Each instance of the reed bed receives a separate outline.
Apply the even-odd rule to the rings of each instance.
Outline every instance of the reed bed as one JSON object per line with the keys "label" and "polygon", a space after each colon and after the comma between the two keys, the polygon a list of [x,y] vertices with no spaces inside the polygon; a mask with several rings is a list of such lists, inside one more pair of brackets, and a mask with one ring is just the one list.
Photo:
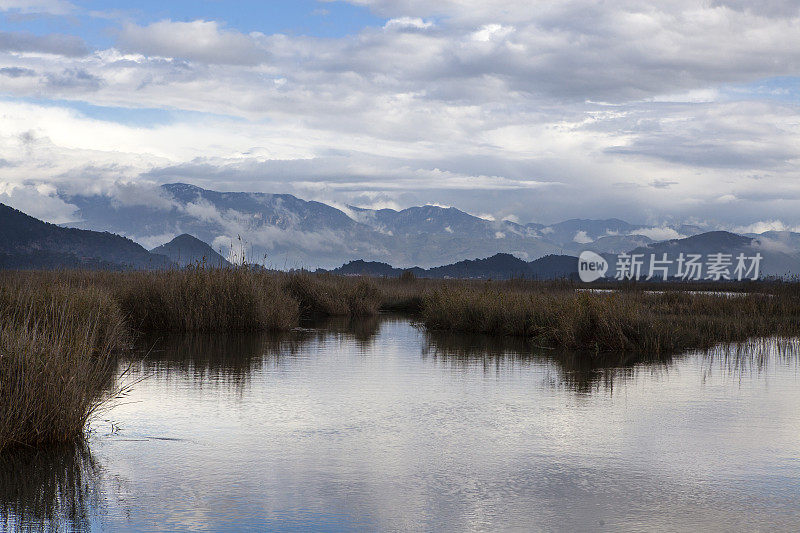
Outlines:
{"label": "reed bed", "polygon": [[116,277],[112,290],[121,311],[135,330],[145,332],[242,332],[246,331],[287,330],[297,325],[299,314],[298,302],[285,291],[278,278],[260,273],[248,268],[232,268],[220,269],[192,267],[187,269],[162,272],[138,272],[123,274]]}
{"label": "reed bed", "polygon": [[638,290],[624,290],[612,293],[587,293],[544,286],[501,290],[491,285],[482,286],[451,284],[436,289],[425,297],[421,314],[422,323],[431,330],[525,337],[544,347],[601,352],[616,351],[645,351],[657,354],[679,351],[691,348],[707,348],[721,342],[733,342],[756,336],[784,335],[793,336],[800,334],[800,299],[796,294],[796,287],[782,287],[769,291],[730,296],[670,291],[655,293]]}
{"label": "reed bed", "polygon": [[357,317],[374,315],[378,313],[384,300],[384,295],[376,280],[368,277],[346,277],[323,274],[313,274],[306,272],[298,272],[280,276],[286,291],[299,302],[301,312],[307,316],[313,315],[330,316],[352,316]]}
{"label": "reed bed", "polygon": [[124,326],[121,315],[108,294],[96,288],[78,289],[58,285],[35,286],[22,280],[0,286],[0,450],[13,445],[36,446],[65,442],[80,438],[90,416],[108,398],[103,392],[113,380],[112,355],[125,339]]}

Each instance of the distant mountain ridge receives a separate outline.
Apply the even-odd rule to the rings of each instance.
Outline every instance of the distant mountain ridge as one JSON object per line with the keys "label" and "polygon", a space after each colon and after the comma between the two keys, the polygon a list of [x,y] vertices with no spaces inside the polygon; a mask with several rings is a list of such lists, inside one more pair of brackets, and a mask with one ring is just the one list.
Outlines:
{"label": "distant mountain ridge", "polygon": [[[0,204],[0,268],[12,269],[84,268],[116,270],[173,268],[199,263],[214,267],[230,266],[229,262],[208,244],[190,234],[182,234],[150,251],[129,239],[112,233],[61,227],[38,220],[10,207]],[[713,231],[682,238],[653,242],[643,236],[644,245],[630,250],[629,255],[636,255],[641,261],[641,275],[648,275],[650,257],[658,259],[667,256],[674,262],[682,254],[695,254],[707,260],[713,255],[724,254],[732,271],[736,256],[760,257],[760,275],[784,278],[800,275],[800,234],[789,232],[769,232],[755,236],[745,236],[723,231]],[[436,267],[395,267],[388,263],[361,259],[347,262],[329,272],[346,275],[398,276],[408,269],[419,277],[440,278],[504,279],[514,278],[543,279],[567,278],[577,279],[578,257],[564,254],[550,254],[528,262],[512,254],[501,252],[482,259],[462,260]],[[617,254],[601,253],[609,264],[606,276],[610,278],[616,274]],[[677,275],[678,263],[671,263],[667,273],[671,277]],[[434,211],[422,211],[423,215],[438,213]],[[396,216],[384,214],[389,220]],[[460,213],[455,213],[456,218],[463,218]],[[402,222],[394,228],[402,228]]]}
{"label": "distant mountain ridge", "polygon": [[500,253],[484,259],[465,260],[452,264],[426,269],[415,267],[408,269],[396,268],[384,263],[359,260],[353,261],[328,272],[339,275],[365,275],[379,277],[398,277],[405,272],[412,272],[416,277],[440,279],[510,279],[519,278],[544,280],[566,278],[577,279],[577,257],[552,255],[527,262],[509,254]]}
{"label": "distant mountain ridge", "polygon": [[170,183],[143,194],[117,198],[101,195],[61,195],[62,199],[76,206],[80,221],[72,225],[80,228],[113,231],[152,248],[186,232],[217,249],[244,244],[249,257],[274,268],[334,268],[355,258],[386,263],[408,268],[415,266],[430,268],[460,261],[467,257],[489,257],[497,253],[508,253],[527,261],[550,255],[578,254],[586,248],[602,252],[617,252],[632,249],[655,240],[653,232],[672,237],[685,237],[701,232],[701,228],[690,226],[651,228],[615,219],[599,220],[573,219],[550,225],[489,220],[472,215],[456,208],[431,205],[411,207],[402,210],[365,208],[350,206],[339,209],[321,202],[303,200],[289,194],[219,192],[183,183]]}
{"label": "distant mountain ridge", "polygon": [[[639,271],[641,280],[649,275],[651,256],[660,261],[665,257],[672,262],[667,269],[667,278],[675,279],[678,275],[678,259],[681,254],[687,256],[691,254],[700,256],[702,267],[699,280],[704,280],[709,273],[706,267],[710,257],[721,253],[729,260],[728,277],[735,278],[736,258],[741,254],[749,260],[757,255],[761,256],[758,274],[762,277],[786,278],[800,274],[800,254],[789,254],[765,244],[764,239],[744,236],[722,231],[702,233],[691,237],[649,244],[624,253],[629,256],[637,256],[637,261],[641,261]],[[506,279],[520,278],[533,279],[578,279],[578,256],[551,255],[527,262],[511,255],[501,253],[484,259],[466,260],[452,264],[428,269],[416,268],[407,269],[395,268],[388,264],[378,262],[352,261],[330,271],[335,274],[346,275],[367,275],[383,277],[399,277],[406,269],[423,278]],[[603,257],[608,263],[607,280],[617,275],[617,262],[621,254],[603,253]],[[663,272],[655,270],[654,279],[663,279]],[[784,240],[790,237],[784,234]]]}

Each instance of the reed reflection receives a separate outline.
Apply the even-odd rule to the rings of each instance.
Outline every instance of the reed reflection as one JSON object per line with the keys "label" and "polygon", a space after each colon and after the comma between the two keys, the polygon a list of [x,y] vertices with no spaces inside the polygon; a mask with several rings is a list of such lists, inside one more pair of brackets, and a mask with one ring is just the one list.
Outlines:
{"label": "reed reflection", "polygon": [[[135,358],[137,362],[131,370],[136,380],[149,375],[174,375],[182,379],[188,377],[197,385],[228,384],[240,389],[245,387],[254,371],[261,369],[264,365],[279,366],[290,362],[292,358],[306,351],[311,344],[334,340],[356,343],[363,351],[373,346],[383,321],[380,317],[358,318],[338,317],[304,321],[303,326],[290,332],[278,333],[234,334],[228,335],[216,333],[209,334],[199,333],[144,336],[139,339]],[[127,365],[129,361],[123,361],[120,365]]]}
{"label": "reed reflection", "polygon": [[516,366],[543,365],[546,377],[546,382],[555,387],[566,387],[578,393],[590,393],[600,390],[613,391],[615,386],[635,378],[638,372],[645,371],[651,373],[667,371],[673,362],[673,356],[653,356],[646,354],[618,353],[594,353],[552,350],[540,347],[522,338],[454,334],[441,332],[426,332],[421,355],[461,368],[480,366],[486,372],[500,372]]}
{"label": "reed reflection", "polygon": [[707,350],[673,354],[623,353],[602,353],[552,350],[543,348],[521,338],[453,334],[442,332],[426,332],[421,354],[457,368],[481,366],[484,372],[498,372],[521,365],[542,364],[546,370],[547,380],[552,386],[568,388],[578,393],[589,393],[602,390],[613,392],[615,387],[635,379],[642,371],[652,376],[665,375],[678,361],[688,357],[698,356],[704,365],[703,378],[707,379],[714,375],[738,379],[768,375],[774,365],[798,365],[800,361],[800,339],[772,337],[751,339],[743,342],[721,344]]}
{"label": "reed reflection", "polygon": [[17,449],[0,454],[0,523],[4,531],[62,531],[79,532],[93,530],[92,523],[102,516],[104,503],[101,494],[102,468],[92,454],[86,442],[77,442],[70,445],[38,450],[28,449]]}

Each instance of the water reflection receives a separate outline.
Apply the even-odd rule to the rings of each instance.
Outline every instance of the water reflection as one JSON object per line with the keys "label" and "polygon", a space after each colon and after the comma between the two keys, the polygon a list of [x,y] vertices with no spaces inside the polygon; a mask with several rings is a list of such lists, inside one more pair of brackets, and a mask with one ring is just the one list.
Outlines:
{"label": "water reflection", "polygon": [[276,334],[272,335],[256,334],[241,334],[229,335],[193,333],[192,334],[145,337],[139,340],[138,362],[133,372],[139,378],[158,375],[170,377],[179,380],[190,379],[196,386],[213,385],[229,385],[240,388],[245,386],[253,372],[263,365],[265,358],[277,359],[297,353],[302,348],[306,335]]}
{"label": "water reflection", "polygon": [[768,376],[770,372],[777,370],[782,367],[797,369],[800,362],[800,339],[794,338],[780,338],[772,337],[751,339],[744,342],[720,344],[708,350],[686,354],[686,357],[701,357],[704,363],[703,377],[706,381],[716,375],[737,379],[742,379],[754,376]]}
{"label": "water reflection", "polygon": [[96,432],[90,441],[95,458],[85,445],[63,452],[26,455],[3,463],[0,494],[5,528],[84,530],[530,530],[673,530],[788,529],[800,520],[800,433],[797,343],[768,339],[675,356],[560,353],[516,339],[428,333],[401,317],[384,316],[365,321],[342,319],[307,323],[292,333],[242,336],[196,335],[141,339],[142,352],[130,374],[134,378],[147,377],[108,415],[121,430]]}
{"label": "water reflection", "polygon": [[376,316],[365,318],[338,317],[308,320],[292,332],[275,333],[224,334],[193,333],[143,336],[137,340],[138,347],[133,358],[132,372],[137,380],[155,375],[168,376],[178,379],[190,379],[198,386],[230,386],[243,389],[254,372],[266,365],[279,367],[284,359],[289,359],[308,349],[311,344],[327,342],[353,343],[362,350],[370,349],[386,317]]}
{"label": "water reflection", "polygon": [[537,365],[547,367],[546,381],[554,387],[565,387],[579,393],[589,393],[603,389],[613,391],[615,384],[635,379],[638,372],[645,371],[652,375],[667,371],[675,360],[672,355],[654,355],[639,353],[600,353],[553,350],[538,346],[522,338],[503,338],[481,335],[468,335],[438,332],[426,332],[421,355],[454,367],[468,368],[478,366],[485,372],[503,372],[514,366]]}
{"label": "water reflection", "polygon": [[91,530],[93,521],[103,513],[103,499],[101,495],[100,482],[102,470],[85,441],[75,444],[40,450],[18,449],[0,454],[0,518],[4,531],[63,531],[78,532]]}

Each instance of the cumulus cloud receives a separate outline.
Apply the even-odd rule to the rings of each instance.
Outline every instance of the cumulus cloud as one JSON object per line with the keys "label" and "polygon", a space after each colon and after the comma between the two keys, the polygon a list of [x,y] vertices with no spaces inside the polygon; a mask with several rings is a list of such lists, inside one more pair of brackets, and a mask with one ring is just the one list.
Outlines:
{"label": "cumulus cloud", "polygon": [[759,234],[772,231],[779,232],[791,231],[796,232],[800,230],[800,227],[796,226],[792,227],[788,226],[783,222],[779,220],[772,220],[770,221],[758,221],[747,225],[735,227],[731,230],[737,233],[748,234]]}
{"label": "cumulus cloud", "polygon": [[434,22],[424,20],[420,18],[407,17],[391,18],[385,23],[384,28],[388,30],[409,31],[416,31],[429,29],[435,26]]}
{"label": "cumulus cloud", "polygon": [[588,236],[587,232],[583,230],[577,232],[573,238],[573,241],[580,244],[587,244],[593,242],[592,238]]}
{"label": "cumulus cloud", "polygon": [[50,34],[42,36],[26,32],[0,32],[0,51],[21,52],[34,52],[58,55],[70,57],[80,57],[88,54],[88,47],[81,38],[72,35]]}
{"label": "cumulus cloud", "polygon": [[661,227],[640,228],[630,233],[633,235],[641,235],[649,238],[655,241],[659,241],[685,238],[686,236],[680,233],[676,229],[669,227],[663,226]]}
{"label": "cumulus cloud", "polygon": [[269,54],[259,42],[261,35],[256,33],[247,35],[231,30],[224,29],[215,21],[198,20],[190,22],[180,22],[164,20],[143,27],[131,23],[125,24],[119,35],[118,42],[119,48],[124,51],[171,58],[183,58],[203,63],[235,65],[257,65],[267,60]]}
{"label": "cumulus cloud", "polygon": [[18,185],[5,184],[0,181],[0,203],[8,205],[37,218],[46,220],[53,223],[64,223],[76,220],[77,207],[64,201],[57,196],[55,188],[39,185],[30,184]]}

